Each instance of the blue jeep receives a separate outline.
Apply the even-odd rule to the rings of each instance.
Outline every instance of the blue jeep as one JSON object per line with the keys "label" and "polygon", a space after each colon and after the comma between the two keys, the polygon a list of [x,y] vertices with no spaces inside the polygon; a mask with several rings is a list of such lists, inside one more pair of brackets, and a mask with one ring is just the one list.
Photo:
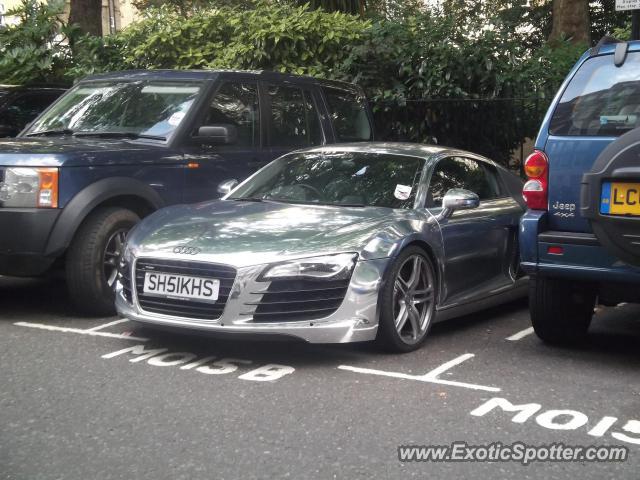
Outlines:
{"label": "blue jeep", "polygon": [[546,116],[537,139],[534,153],[525,161],[525,172],[529,178],[523,192],[529,208],[521,221],[520,243],[522,267],[530,276],[530,309],[533,327],[540,338],[551,343],[573,342],[586,334],[592,317],[596,300],[602,305],[614,305],[620,302],[640,302],[640,42],[622,42],[607,37],[581,57],[561,87]]}
{"label": "blue jeep", "polygon": [[353,85],[304,77],[262,72],[183,71],[133,71],[94,76],[84,79],[39,116],[18,138],[0,142],[0,275],[37,276],[59,266],[64,268],[71,297],[82,311],[95,314],[114,313],[112,287],[117,274],[117,264],[126,234],[141,218],[166,205],[197,202],[215,198],[233,185],[230,179],[241,180],[280,155],[299,148],[337,142],[367,141],[373,139],[372,117],[361,90]]}

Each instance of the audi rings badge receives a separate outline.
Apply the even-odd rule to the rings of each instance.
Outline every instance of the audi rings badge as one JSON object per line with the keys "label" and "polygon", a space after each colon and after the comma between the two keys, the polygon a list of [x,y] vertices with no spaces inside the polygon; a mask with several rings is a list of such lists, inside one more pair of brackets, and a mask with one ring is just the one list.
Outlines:
{"label": "audi rings badge", "polygon": [[201,252],[201,249],[197,247],[189,246],[178,246],[173,248],[173,253],[178,254],[182,254],[195,255]]}

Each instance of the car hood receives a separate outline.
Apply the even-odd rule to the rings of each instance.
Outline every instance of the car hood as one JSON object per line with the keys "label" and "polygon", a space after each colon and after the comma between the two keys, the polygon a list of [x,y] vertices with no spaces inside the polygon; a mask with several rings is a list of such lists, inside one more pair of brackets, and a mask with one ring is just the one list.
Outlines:
{"label": "car hood", "polygon": [[[420,214],[413,210],[396,210],[374,207],[344,207],[297,205],[269,202],[256,203],[248,202],[219,200],[203,204],[174,206],[162,210],[144,220],[130,235],[129,244],[136,255],[197,261],[202,260],[233,265],[237,267],[255,265],[288,259],[342,252],[361,252],[373,241],[395,225],[420,219]],[[194,255],[173,253],[177,246],[197,247],[198,253]]]}
{"label": "car hood", "polygon": [[152,151],[163,147],[156,142],[133,140],[95,138],[80,138],[68,136],[61,136],[57,137],[25,137],[0,140],[0,166],[87,166],[108,164],[127,163],[129,159],[128,153],[135,154]]}

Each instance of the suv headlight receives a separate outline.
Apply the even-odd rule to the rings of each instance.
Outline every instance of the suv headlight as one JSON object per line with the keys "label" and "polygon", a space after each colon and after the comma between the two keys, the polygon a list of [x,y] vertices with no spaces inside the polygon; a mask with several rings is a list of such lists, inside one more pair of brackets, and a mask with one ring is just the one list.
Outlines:
{"label": "suv headlight", "polygon": [[260,276],[258,280],[262,281],[309,278],[309,279],[342,280],[350,278],[357,259],[357,254],[351,253],[313,257],[269,265]]}
{"label": "suv headlight", "polygon": [[52,168],[9,167],[0,172],[5,174],[0,179],[0,206],[4,207],[41,208],[57,208],[58,204],[58,183],[59,169]]}

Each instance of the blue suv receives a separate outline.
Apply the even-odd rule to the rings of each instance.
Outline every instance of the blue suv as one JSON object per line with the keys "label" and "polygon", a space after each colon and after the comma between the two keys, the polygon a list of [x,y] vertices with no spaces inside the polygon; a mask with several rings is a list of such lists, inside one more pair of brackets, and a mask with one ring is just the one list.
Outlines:
{"label": "blue suv", "polygon": [[525,161],[525,172],[529,179],[523,191],[529,209],[521,220],[520,244],[522,267],[530,276],[530,309],[533,327],[540,338],[551,343],[564,343],[577,340],[586,334],[593,315],[595,302],[610,306],[622,302],[640,302],[640,42],[622,42],[605,37],[599,44],[581,57],[561,87],[547,114],[537,138],[534,153]]}
{"label": "blue suv", "polygon": [[128,231],[143,217],[166,205],[197,202],[215,198],[275,158],[294,149],[331,143],[373,140],[372,116],[361,89],[351,84],[266,72],[192,71],[131,71],[87,77],[46,110],[16,138],[0,142],[0,275],[38,276],[58,267],[64,268],[71,298],[82,311],[94,314],[114,314],[114,296],[112,288],[116,278],[118,261]]}

